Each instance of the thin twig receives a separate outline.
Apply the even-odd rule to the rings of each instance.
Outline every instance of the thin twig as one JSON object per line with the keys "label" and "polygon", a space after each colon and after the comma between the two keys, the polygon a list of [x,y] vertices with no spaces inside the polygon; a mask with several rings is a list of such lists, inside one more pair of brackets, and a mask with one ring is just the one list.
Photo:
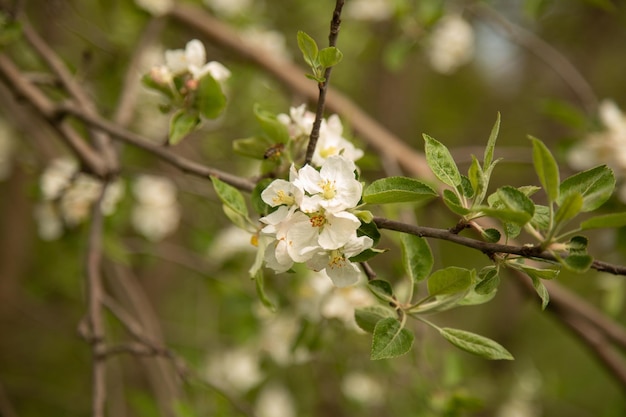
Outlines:
{"label": "thin twig", "polygon": [[[517,255],[528,258],[539,259],[552,262],[558,261],[553,254],[547,251],[542,251],[540,247],[536,246],[519,246],[487,242],[462,236],[450,230],[414,225],[378,217],[374,217],[374,221],[379,228],[391,230],[416,235],[422,237],[427,237],[450,241],[467,247],[479,250],[488,255],[503,253]],[[594,261],[590,267],[601,272],[606,272],[618,275],[626,275],[626,266],[615,265],[599,261]]]}
{"label": "thin twig", "polygon": [[[320,132],[321,124],[323,117],[327,91],[330,78],[333,67],[332,66],[325,69],[323,82],[318,82],[318,87],[319,93],[317,103],[315,120],[314,121],[308,144],[304,164],[310,164],[314,154]],[[329,47],[335,47],[339,32],[341,23],[341,14],[344,3],[344,0],[336,0],[336,3],[330,25],[329,42]]]}
{"label": "thin twig", "polygon": [[102,305],[103,293],[101,272],[103,217],[101,203],[106,190],[107,182],[102,187],[99,198],[93,205],[90,231],[87,249],[87,277],[88,321],[90,332],[90,342],[92,346],[92,417],[104,417],[106,401],[106,362],[102,354],[106,349],[104,323]]}

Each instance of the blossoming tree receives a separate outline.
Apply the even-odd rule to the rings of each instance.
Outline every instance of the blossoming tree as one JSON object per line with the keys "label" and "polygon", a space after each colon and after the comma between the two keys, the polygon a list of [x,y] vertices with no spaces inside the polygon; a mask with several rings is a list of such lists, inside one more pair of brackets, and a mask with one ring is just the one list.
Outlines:
{"label": "blossoming tree", "polygon": [[[0,369],[0,415],[137,415],[150,416],[249,415],[287,417],[299,415],[392,415],[459,416],[474,412],[498,416],[581,415],[615,415],[624,409],[626,330],[624,326],[624,190],[626,118],[613,100],[597,101],[593,88],[567,57],[540,37],[543,19],[595,12],[619,27],[612,2],[525,2],[525,16],[538,27],[532,31],[514,23],[520,17],[483,2],[361,0],[285,3],[206,0],[203,5],[165,0],[118,1],[113,8],[94,2],[40,8],[19,2],[0,3],[0,78],[1,82],[0,168],[3,253],[0,262],[0,339],[15,342],[0,345],[1,352],[17,361]],[[523,76],[520,47],[534,54],[537,80],[547,72],[559,75],[572,98],[546,100],[541,109],[560,126],[546,129],[518,96],[534,98],[536,84]],[[416,140],[402,141],[362,109],[374,114]],[[503,108],[495,109],[462,91],[478,89]],[[584,404],[590,411],[577,414],[559,401]],[[532,316],[522,318],[522,299],[532,300]],[[67,337],[74,325],[86,343]],[[559,129],[567,129],[576,140],[558,139]],[[506,126],[510,112],[517,118],[516,132]],[[321,39],[331,18],[327,47],[314,39]],[[31,362],[40,370],[24,383]],[[57,28],[45,13],[62,15]],[[586,354],[570,351],[570,345],[587,347]],[[48,384],[62,370],[65,382]],[[110,32],[94,27],[117,22]],[[574,340],[558,333],[564,328],[573,332]],[[484,34],[485,24],[502,32]],[[545,94],[564,96],[558,87]],[[499,58],[513,56],[507,67]],[[583,383],[592,374],[596,385]]]}

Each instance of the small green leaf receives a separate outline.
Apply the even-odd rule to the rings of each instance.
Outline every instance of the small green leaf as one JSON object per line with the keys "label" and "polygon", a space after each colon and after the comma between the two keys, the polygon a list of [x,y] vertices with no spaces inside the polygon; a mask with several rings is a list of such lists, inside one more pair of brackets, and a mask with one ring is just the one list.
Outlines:
{"label": "small green leaf", "polygon": [[468,170],[468,177],[475,195],[474,201],[474,205],[481,204],[486,194],[487,188],[487,182],[483,171],[477,158],[472,154],[472,162]]}
{"label": "small green leaf", "polygon": [[434,263],[433,255],[426,239],[414,235],[404,234],[401,237],[402,253],[402,261],[405,270],[413,282],[416,283],[427,278],[431,271]]}
{"label": "small green leaf", "polygon": [[543,283],[542,283],[540,278],[534,274],[527,274],[531,278],[533,285],[534,289],[540,298],[542,303],[541,306],[542,310],[546,310],[545,309],[549,303],[550,298],[547,289]]}
{"label": "small green leaf", "polygon": [[386,249],[369,248],[361,252],[360,253],[349,258],[350,262],[365,262],[378,255],[387,252],[387,249]]}
{"label": "small green leaf", "polygon": [[466,269],[452,266],[434,272],[428,280],[428,291],[431,296],[459,293],[470,288],[473,282],[473,271]]}
{"label": "small green leaf", "polygon": [[521,214],[526,213],[526,219],[523,224],[531,220],[535,210],[535,205],[524,193],[513,187],[505,186],[498,189],[497,192],[499,199],[504,205],[508,209],[518,212]]}
{"label": "small green leaf", "polygon": [[197,112],[193,111],[188,111],[181,109],[174,114],[170,120],[169,137],[169,144],[174,145],[178,143],[186,136],[193,131],[200,122],[200,119]]}
{"label": "small green leaf", "polygon": [[256,159],[261,160],[265,159],[264,156],[266,152],[272,145],[268,138],[262,137],[253,137],[247,138],[237,139],[233,141],[233,151],[238,154],[244,156]]}
{"label": "small green leaf", "polygon": [[548,230],[550,223],[550,212],[549,207],[542,205],[535,205],[535,212],[531,221],[532,225],[539,230]]}
{"label": "small green leaf", "polygon": [[489,294],[497,290],[500,283],[500,280],[497,268],[493,267],[488,267],[480,271],[479,276],[481,280],[475,287],[476,293],[483,295]]}
{"label": "small green leaf", "polygon": [[380,305],[373,305],[355,309],[355,320],[358,326],[363,330],[369,333],[373,333],[376,325],[380,320],[388,318],[395,318],[396,314],[391,308]]}
{"label": "small green leaf", "polygon": [[555,224],[559,225],[571,219],[580,213],[583,203],[583,198],[581,194],[577,192],[573,192],[568,194],[562,199],[561,204],[556,212],[555,217]]}
{"label": "small green leaf", "polygon": [[388,281],[379,279],[368,281],[367,285],[369,290],[378,298],[383,301],[393,301],[393,290],[391,285]]}
{"label": "small green leaf", "polygon": [[443,189],[443,201],[446,206],[454,213],[463,216],[469,214],[471,211],[467,208],[463,207],[459,198],[457,194],[452,191],[448,189]]}
{"label": "small green leaf", "polygon": [[248,210],[243,196],[239,190],[230,185],[225,183],[215,176],[211,176],[211,180],[218,196],[222,202],[234,211],[247,218],[248,216]]}
{"label": "small green leaf", "polygon": [[524,225],[529,221],[529,217],[527,212],[522,212],[509,209],[505,208],[501,208],[479,207],[480,211],[486,215],[492,217],[496,218],[506,223],[512,223],[520,225]]}
{"label": "small green leaf", "polygon": [[616,180],[613,171],[605,165],[602,165],[576,174],[564,180],[560,187],[560,199],[556,201],[561,205],[565,197],[572,193],[580,193],[583,199],[583,203],[581,209],[582,212],[588,212],[597,209],[609,199],[615,187]]}
{"label": "small green leaf", "polygon": [[276,118],[276,115],[262,109],[259,105],[254,105],[254,114],[259,124],[267,139],[269,139],[270,144],[275,144],[279,143],[286,144],[290,139],[289,133],[287,127]]}
{"label": "small green leaf", "polygon": [[554,279],[559,276],[560,271],[559,269],[543,268],[539,268],[531,267],[520,263],[519,267],[522,271],[528,275],[533,279],[543,279],[550,280]]}
{"label": "small green leaf", "polygon": [[194,103],[196,108],[202,116],[211,119],[218,117],[224,109],[226,105],[226,98],[222,91],[221,86],[213,77],[208,74],[200,78],[198,86],[195,92],[195,98]]}
{"label": "small green leaf", "polygon": [[501,238],[501,234],[497,229],[491,228],[487,228],[489,229],[483,229],[481,233],[483,237],[487,242],[494,243],[498,242]]}
{"label": "small green leaf", "polygon": [[343,59],[343,54],[340,50],[335,47],[327,47],[320,50],[318,56],[319,62],[322,67],[327,68],[337,65]]}
{"label": "small green leaf", "polygon": [[558,166],[552,154],[543,142],[538,139],[531,136],[530,138],[533,144],[533,160],[536,172],[550,202],[558,201],[559,196],[559,187],[560,179]]}
{"label": "small green leaf", "polygon": [[248,231],[252,231],[251,227],[251,223],[249,219],[245,216],[238,212],[237,212],[227,205],[223,203],[222,207],[223,211],[228,219],[236,226],[241,229]]}
{"label": "small green leaf", "polygon": [[588,239],[584,236],[573,236],[568,243],[568,250],[570,254],[583,254],[583,255],[587,253]]}
{"label": "small green leaf", "polygon": [[262,216],[266,215],[270,212],[271,208],[268,204],[263,201],[261,197],[261,193],[265,190],[274,179],[268,178],[264,178],[256,184],[251,194],[251,202],[252,206],[257,213]]}
{"label": "small green leaf", "polygon": [[484,168],[488,168],[492,164],[495,146],[497,138],[499,131],[501,119],[500,113],[498,111],[496,121],[492,129],[490,135],[486,148],[485,147],[483,166]]}
{"label": "small green leaf", "polygon": [[374,328],[371,355],[371,360],[377,360],[398,357],[408,352],[412,347],[414,336],[411,332],[403,328],[401,323],[394,318],[386,318],[379,321]]}
{"label": "small green leaf", "polygon": [[363,195],[363,202],[370,204],[381,204],[405,202],[420,202],[431,198],[437,196],[437,193],[428,185],[420,181],[411,178],[403,177],[389,177],[377,180],[365,188]]}
{"label": "small green leaf", "polygon": [[319,55],[318,47],[314,39],[306,33],[302,31],[298,31],[297,36],[297,40],[298,46],[303,55],[305,61],[311,68],[315,68],[319,65],[318,60],[318,53]]}
{"label": "small green leaf", "polygon": [[425,134],[422,135],[425,141],[425,151],[427,163],[434,174],[439,180],[448,185],[455,188],[461,184],[461,176],[457,166],[447,147],[440,142]]}
{"label": "small green leaf", "polygon": [[586,230],[586,229],[607,228],[618,228],[626,226],[626,211],[621,213],[615,213],[593,217],[584,221],[580,225],[581,229]]}
{"label": "small green leaf", "polygon": [[473,198],[475,194],[475,193],[474,189],[469,178],[463,175],[461,175],[461,182],[460,186],[457,187],[457,189],[461,194],[462,195],[467,198]]}
{"label": "small green leaf", "polygon": [[357,236],[366,236],[370,237],[373,241],[373,246],[377,245],[381,237],[381,235],[375,223],[373,222],[368,223],[364,222],[361,222],[361,226],[357,230]]}
{"label": "small green leaf", "polygon": [[492,360],[514,360],[513,356],[502,346],[496,342],[486,337],[462,330],[450,328],[442,328],[438,330],[442,336],[451,343],[464,351]]}
{"label": "small green leaf", "polygon": [[589,255],[584,254],[580,254],[574,253],[564,258],[560,259],[561,264],[565,266],[568,269],[574,272],[581,273],[586,272],[591,266],[593,262],[593,257]]}

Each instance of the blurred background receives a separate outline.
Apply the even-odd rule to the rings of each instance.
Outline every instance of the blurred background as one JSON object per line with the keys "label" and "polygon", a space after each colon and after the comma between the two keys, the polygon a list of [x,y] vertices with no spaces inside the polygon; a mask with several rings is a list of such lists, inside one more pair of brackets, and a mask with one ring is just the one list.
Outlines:
{"label": "blurred background", "polygon": [[[431,318],[437,323],[484,334],[504,345],[517,359],[507,363],[486,361],[455,349],[429,328],[412,323],[417,338],[410,354],[391,360],[369,361],[371,337],[356,329],[353,308],[374,303],[364,286],[334,289],[327,277],[297,269],[294,274],[265,274],[267,293],[279,308],[273,313],[261,304],[247,272],[256,254],[249,235],[230,225],[208,181],[187,175],[139,149],[123,146],[121,175],[110,197],[105,224],[103,270],[107,299],[106,333],[111,343],[131,340],[120,315],[141,326],[151,339],[159,341],[185,360],[194,375],[184,384],[169,359],[119,354],[107,360],[109,416],[235,416],[250,408],[259,416],[381,416],[616,417],[626,415],[625,391],[563,325],[505,276],[495,299],[486,305],[456,309]],[[491,1],[393,0],[346,0],[338,45],[345,57],[332,74],[331,84],[414,149],[423,151],[422,132],[448,145],[463,171],[469,166],[471,154],[481,155],[498,111],[503,117],[495,156],[505,158],[496,168],[492,186],[537,184],[527,134],[543,139],[557,157],[563,176],[606,162],[615,170],[619,189],[603,210],[624,211],[626,193],[620,190],[626,170],[626,85],[626,8],[623,2],[607,0],[513,0]],[[86,313],[84,272],[89,210],[98,182],[82,173],[54,131],[0,84],[0,416],[87,416],[91,407],[91,350],[80,336]],[[171,5],[163,0],[4,1],[3,10],[20,9],[18,20],[27,21],[63,60],[106,118],[123,118],[131,128],[162,145],[167,138],[168,116],[159,112],[159,97],[137,84],[140,76],[164,61],[164,50],[184,48],[189,39],[199,38],[207,49],[207,60],[221,62],[233,73],[224,86],[229,103],[224,114],[184,140],[173,152],[243,177],[258,175],[258,164],[232,152],[232,141],[260,133],[252,111],[255,103],[274,113],[285,113],[305,100],[282,86],[276,78],[227,49],[219,47],[179,21],[158,15]],[[302,62],[295,38],[300,29],[325,45],[334,1],[280,0],[207,0],[185,2],[231,26],[242,40],[273,59]],[[626,323],[624,278],[592,271],[579,275],[563,271],[558,280],[620,323]],[[33,81],[43,84],[52,98],[62,99],[58,84],[26,41],[18,39],[2,48]],[[366,153],[358,163],[366,182],[403,172],[396,162],[383,159],[344,122],[344,134]],[[420,225],[449,228],[457,221],[437,200],[422,207],[393,207],[377,213],[393,218],[410,213]],[[626,231],[604,230],[591,235],[590,253],[605,261],[626,265]],[[452,265],[480,269],[490,261],[480,253],[444,242],[431,241],[436,267]],[[380,246],[391,250],[370,262],[380,277],[404,285],[397,236],[385,232]],[[135,107],[122,115],[116,114],[126,76],[134,81]],[[134,70],[128,73],[129,63],[138,56]]]}

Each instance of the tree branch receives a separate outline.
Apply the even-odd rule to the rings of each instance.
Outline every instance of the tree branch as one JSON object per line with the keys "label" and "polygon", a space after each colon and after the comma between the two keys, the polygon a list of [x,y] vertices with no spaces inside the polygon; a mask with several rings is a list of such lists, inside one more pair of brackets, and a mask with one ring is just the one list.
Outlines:
{"label": "tree branch", "polygon": [[[320,132],[321,124],[323,117],[327,91],[333,66],[332,66],[325,69],[323,82],[318,82],[318,87],[319,93],[317,103],[315,120],[314,121],[307,148],[304,164],[310,164],[314,154]],[[341,23],[341,14],[344,3],[344,0],[336,0],[336,3],[332,19],[330,24],[329,43],[329,47],[335,47],[339,32]]]}

